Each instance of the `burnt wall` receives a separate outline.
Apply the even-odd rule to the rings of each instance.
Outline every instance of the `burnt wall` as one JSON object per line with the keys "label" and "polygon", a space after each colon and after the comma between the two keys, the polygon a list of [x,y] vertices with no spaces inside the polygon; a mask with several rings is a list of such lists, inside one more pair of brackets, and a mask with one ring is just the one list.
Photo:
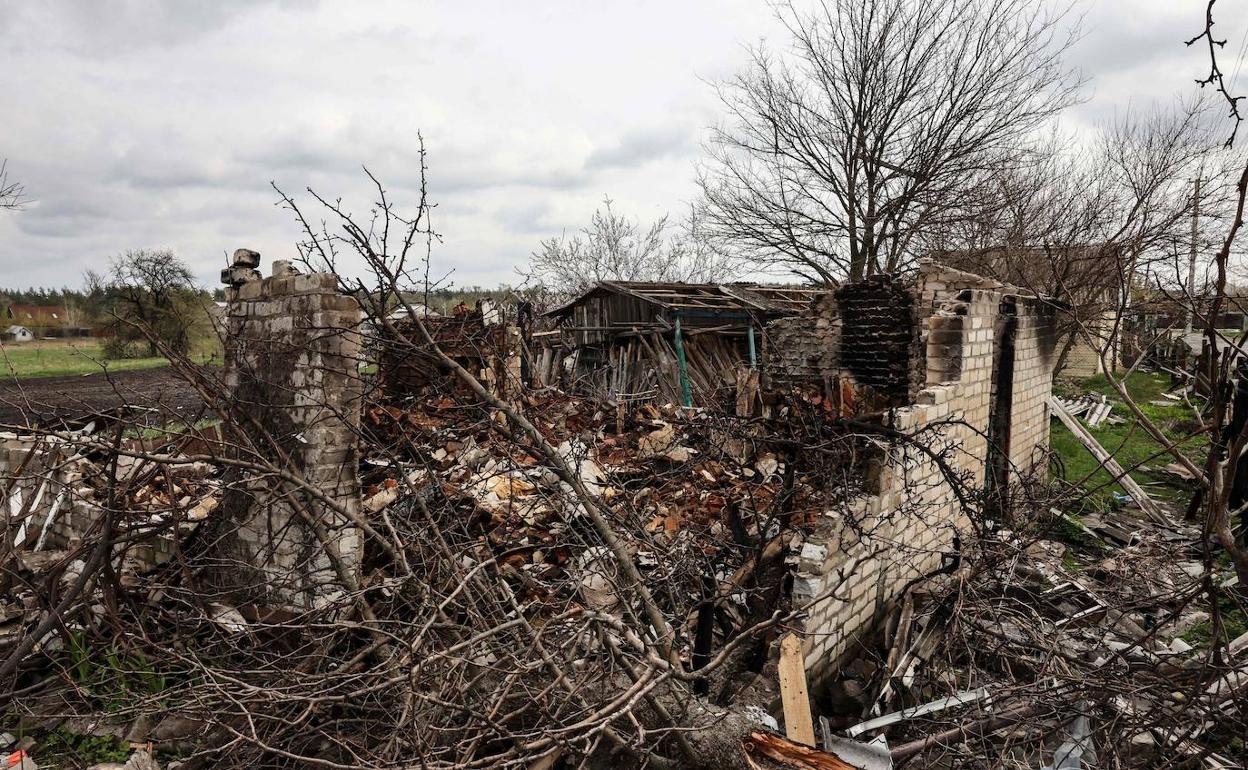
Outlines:
{"label": "burnt wall", "polygon": [[[506,322],[497,308],[456,317],[428,317],[423,319],[424,326],[440,350],[475,376],[497,396],[507,397],[519,394],[521,387],[520,358],[521,341],[518,328]],[[427,342],[413,320],[404,318],[392,322],[393,332],[386,328],[379,328],[376,340],[380,388],[386,399],[394,401],[435,392],[466,389]]]}
{"label": "burnt wall", "polygon": [[[951,470],[972,490],[986,488],[990,455],[988,436],[994,416],[1002,421],[1002,436],[1008,435],[1008,485],[1025,481],[1032,473],[1041,473],[1049,435],[1047,403],[1051,385],[1052,315],[1041,300],[1017,296],[1018,290],[969,274],[927,263],[907,287],[881,278],[841,289],[834,304],[817,308],[838,330],[840,342],[806,370],[792,370],[793,376],[848,376],[892,397],[893,406],[881,414],[886,425],[914,440],[895,443],[877,462],[872,484],[862,496],[819,513],[801,541],[794,543],[793,601],[806,614],[804,642],[807,674],[818,683],[857,650],[856,639],[877,626],[913,580],[931,572],[955,553],[959,536],[971,523],[946,470]],[[786,336],[770,338],[775,345],[787,339],[806,340],[797,330],[814,327],[812,318],[786,319]],[[994,404],[994,381],[998,376],[1011,397]],[[791,359],[792,352],[769,350],[769,357],[780,363]],[[1001,359],[1003,334],[1008,333],[1009,357]]]}
{"label": "burnt wall", "polygon": [[891,276],[883,275],[869,278],[864,281],[843,286],[835,292],[842,325],[838,364],[858,381],[891,398],[907,399],[911,391],[913,354],[917,331],[915,323],[913,296],[901,282]]}
{"label": "burnt wall", "polygon": [[821,383],[838,372],[837,353],[840,345],[841,323],[838,302],[830,293],[817,301],[808,313],[793,317],[778,319],[767,326],[764,333],[766,339],[764,364],[772,383],[781,385],[810,383]]}
{"label": "burnt wall", "polygon": [[917,316],[913,283],[891,276],[877,276],[858,283],[845,285],[821,299],[802,315],[778,320],[767,326],[765,366],[771,386],[818,386],[829,396],[847,386],[858,394],[856,412],[868,412],[909,403],[923,384],[923,362],[920,320]]}

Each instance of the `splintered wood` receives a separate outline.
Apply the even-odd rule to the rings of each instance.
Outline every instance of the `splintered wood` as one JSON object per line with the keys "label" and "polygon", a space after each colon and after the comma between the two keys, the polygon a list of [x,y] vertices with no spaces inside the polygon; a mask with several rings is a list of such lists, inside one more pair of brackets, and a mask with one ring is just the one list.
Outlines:
{"label": "splintered wood", "polygon": [[803,770],[858,770],[855,766],[848,764],[832,753],[821,751],[786,740],[780,736],[762,732],[752,732],[744,745],[746,759],[752,767],[759,768],[758,764],[753,761],[753,756],[761,756],[787,767]]}

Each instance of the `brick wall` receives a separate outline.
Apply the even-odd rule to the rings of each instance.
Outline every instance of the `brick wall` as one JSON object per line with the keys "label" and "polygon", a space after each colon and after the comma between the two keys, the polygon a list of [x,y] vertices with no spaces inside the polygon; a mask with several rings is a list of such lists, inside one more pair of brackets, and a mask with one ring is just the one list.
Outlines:
{"label": "brick wall", "polygon": [[[14,513],[8,520],[11,540],[19,549],[33,550],[42,543],[42,550],[65,549],[89,533],[103,515],[105,502],[98,491],[85,482],[85,474],[100,474],[99,465],[78,456],[81,446],[60,437],[21,435],[0,433],[0,478],[10,493]],[[127,529],[129,537],[122,569],[143,570],[167,561],[176,551],[174,527],[183,532],[191,523],[127,511],[117,523]],[[135,462],[124,456],[116,474],[123,479]],[[176,475],[178,471],[175,467],[170,473]]]}
{"label": "brick wall", "polygon": [[[1119,355],[1119,345],[1114,336],[1118,331],[1116,310],[1110,309],[1086,324],[1089,333],[1095,341],[1095,345],[1090,344],[1081,334],[1074,340],[1058,377],[1080,379],[1092,377],[1104,373],[1105,369],[1101,361],[1100,349],[1108,348],[1109,352],[1107,359],[1116,368]],[[1060,341],[1064,344],[1070,340],[1067,335]]]}
{"label": "brick wall", "polygon": [[[523,391],[520,351],[523,345],[517,326],[507,322],[502,311],[489,299],[472,312],[458,317],[426,317],[422,321],[442,352],[471,373],[496,396],[506,399],[517,397]],[[397,335],[379,328],[376,342],[380,389],[387,399],[394,401],[443,389],[467,390],[450,372],[428,345],[412,320],[401,318],[392,322]]]}
{"label": "brick wall", "polygon": [[1104,372],[1098,351],[1081,339],[1075,341],[1072,345],[1059,375],[1067,378],[1082,379],[1091,377]]}
{"label": "brick wall", "polygon": [[[269,470],[228,468],[218,513],[202,521],[174,521],[139,510],[120,510],[118,524],[128,531],[127,565],[141,570],[170,559],[177,550],[179,537],[196,525],[202,528],[195,547],[185,554],[207,587],[218,590],[234,601],[253,601],[296,607],[315,607],[341,588],[338,570],[358,574],[363,542],[349,517],[360,512],[356,442],[361,410],[359,308],[355,300],[338,292],[333,274],[294,275],[275,267],[282,274],[262,280],[258,275],[227,291],[228,307],[223,323],[226,354],[225,385],[240,415],[225,437],[233,458],[252,463],[260,456]],[[77,450],[71,442],[8,434],[0,444],[0,474],[20,498],[18,509],[27,513],[8,519],[13,539],[26,548],[33,548],[53,511],[43,547],[62,548],[88,533],[104,513],[98,491],[83,483],[83,474],[101,472],[94,463],[70,459]],[[135,460],[122,456],[117,476],[124,479]],[[173,475],[188,470],[183,466],[171,466]],[[340,562],[336,569],[327,551]]]}
{"label": "brick wall", "polygon": [[[235,421],[233,441],[250,447],[233,454],[249,463],[262,456],[275,472],[234,468],[228,471],[219,515],[210,520],[209,549],[203,555],[206,578],[239,599],[313,608],[332,596],[340,584],[331,554],[348,574],[358,574],[363,542],[350,517],[360,512],[356,443],[361,409],[359,307],[354,299],[339,293],[333,273],[253,277],[227,292],[225,380],[235,406],[248,417]],[[304,481],[305,486],[278,478],[279,472]],[[275,274],[289,272],[275,263]]]}
{"label": "brick wall", "polygon": [[1017,325],[1014,340],[1014,358],[1010,439],[1008,452],[1013,472],[1018,475],[1033,473],[1043,474],[1047,467],[1045,452],[1049,446],[1050,415],[1048,402],[1052,387],[1052,370],[1056,353],[1056,342],[1054,326],[1054,310],[1051,304],[1035,298],[1018,298]]}
{"label": "brick wall", "polygon": [[837,355],[841,338],[842,322],[836,298],[829,293],[819,299],[811,313],[777,320],[768,325],[764,331],[765,369],[771,383],[778,385],[808,382],[820,382],[835,375],[839,370]]}
{"label": "brick wall", "polygon": [[769,387],[818,383],[830,394],[835,390],[831,384],[847,380],[874,406],[896,406],[908,403],[921,384],[923,355],[916,335],[915,300],[911,285],[892,276],[879,275],[858,283],[845,285],[818,300],[812,313],[774,321],[765,329],[766,369]]}
{"label": "brick wall", "polygon": [[834,294],[842,324],[841,337],[836,357],[837,366],[856,382],[869,387],[876,393],[894,403],[907,403],[918,384],[914,366],[919,355],[915,337],[914,298],[908,288],[891,276],[879,275],[857,283],[842,285]]}
{"label": "brick wall", "polygon": [[12,487],[6,510],[25,514],[10,517],[11,541],[20,547],[33,548],[40,538],[50,513],[56,511],[44,537],[44,547],[51,549],[62,548],[92,522],[98,510],[92,490],[82,482],[82,470],[79,463],[66,462],[75,452],[70,444],[59,439],[5,434],[0,445],[0,468],[6,487]]}
{"label": "brick wall", "polygon": [[[930,573],[953,554],[955,536],[969,523],[949,474],[968,489],[983,490],[987,480],[989,451],[988,438],[1003,299],[1016,291],[971,274],[925,264],[908,290],[912,298],[911,349],[923,351],[909,363],[913,402],[884,412],[884,423],[915,440],[894,445],[879,466],[872,493],[855,499],[841,509],[826,511],[795,552],[794,604],[806,605],[805,646],[807,671],[817,682],[834,671],[838,662],[853,652],[854,639],[873,626],[911,580]],[[1011,478],[1021,477],[1040,456],[1048,441],[1047,396],[1051,386],[1052,320],[1040,301],[1019,296],[1012,301],[1014,358],[1009,384],[1014,401],[1008,416]],[[808,318],[782,322],[769,353],[779,374],[795,382],[803,377],[792,351],[776,350],[790,340],[822,351],[806,370],[811,378],[825,376],[828,364],[837,362],[836,335],[808,332],[819,327]],[[931,449],[948,459],[946,470],[921,448]],[[841,309],[825,303],[817,313],[835,316]]]}

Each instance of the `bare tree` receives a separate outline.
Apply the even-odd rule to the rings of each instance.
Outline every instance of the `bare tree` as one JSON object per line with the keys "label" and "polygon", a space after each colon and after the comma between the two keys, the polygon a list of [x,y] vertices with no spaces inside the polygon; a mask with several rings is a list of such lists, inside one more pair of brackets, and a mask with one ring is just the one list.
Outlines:
{"label": "bare tree", "polygon": [[708,229],[758,263],[783,268],[826,283],[904,268],[916,256],[915,237],[939,224],[976,215],[968,190],[1006,165],[1019,163],[1036,130],[1076,98],[1079,83],[1061,61],[1074,33],[1062,29],[1064,13],[1021,0],[825,0],[811,15],[782,4],[778,15],[794,37],[791,56],[756,48],[749,69],[719,89],[729,120],[713,131],[708,148],[711,159],[700,174]]}
{"label": "bare tree", "polygon": [[184,354],[190,349],[192,328],[196,321],[196,301],[199,295],[190,268],[168,249],[141,249],[128,251],[112,259],[110,273],[106,278],[88,272],[87,279],[89,292],[101,288],[114,320],[112,333],[120,339],[144,341],[151,357],[160,355],[158,340],[175,353]]}
{"label": "bare tree", "polygon": [[628,280],[714,282],[728,278],[734,270],[731,262],[710,246],[700,231],[700,221],[696,212],[678,226],[674,235],[667,214],[647,226],[616,212],[611,198],[604,198],[603,206],[594,212],[589,225],[571,237],[564,235],[542,241],[539,249],[532,254],[528,267],[520,271],[527,279],[558,291],[579,292],[602,280]]}
{"label": "bare tree", "polygon": [[[887,713],[972,684],[992,687],[992,709],[969,705],[890,727],[896,766],[1038,767],[1066,720],[1089,713],[1101,767],[1158,767],[1162,760],[1136,756],[1144,739],[1173,767],[1243,731],[1242,711],[1227,710],[1223,682],[1242,691],[1242,680],[1222,662],[1152,653],[1161,607],[1183,609],[1199,589],[1180,565],[1187,544],[1140,545],[1083,573],[1069,575],[1062,555],[1034,546],[1053,502],[1041,485],[1020,484],[1018,528],[1001,529],[982,483],[950,463],[962,450],[946,434],[956,420],[904,434],[880,420],[842,417],[814,394],[783,393],[784,409],[760,418],[644,408],[620,417],[604,404],[551,389],[504,399],[441,346],[438,326],[407,299],[420,287],[433,232],[424,194],[400,208],[376,179],[375,199],[357,218],[339,199],[309,192],[313,206],[281,197],[304,231],[298,248],[309,265],[364,262],[368,271],[337,280],[379,326],[377,358],[308,361],[353,380],[286,402],[290,381],[247,374],[275,390],[234,387],[153,339],[205,406],[199,413],[159,412],[154,430],[123,414],[76,431],[24,426],[31,442],[53,445],[100,514],[56,556],[17,553],[15,528],[36,531],[32,502],[7,516],[0,551],[0,583],[12,594],[0,657],[0,705],[16,716],[84,717],[169,736],[189,766],[372,768],[735,768],[840,766],[809,747],[795,747],[813,762],[772,763],[759,742],[779,740],[749,715],[772,700],[770,652],[782,628],[857,584],[874,595],[877,578],[862,575],[863,562],[910,564],[916,551],[896,541],[896,524],[935,515],[929,486],[877,515],[857,507],[863,474],[883,452],[912,448],[935,462],[970,525],[937,571],[913,579],[902,607],[873,609],[899,632],[854,640],[854,654],[877,661],[851,723],[875,702]],[[255,568],[246,556],[214,545],[246,515],[225,500],[263,488],[290,503],[291,523],[316,534],[295,557],[301,566],[331,563],[323,605],[286,608],[239,602],[207,575]],[[847,526],[836,554],[842,577],[816,599],[794,594],[790,548],[812,511],[834,512]],[[331,414],[351,428],[333,447],[366,494],[357,510],[326,496],[323,478],[288,447],[317,440],[277,416],[298,411],[319,422]],[[369,362],[431,354],[446,373],[414,397],[372,390]],[[1074,624],[1061,585],[1107,574],[1107,604]],[[657,415],[705,461],[674,463],[641,452]],[[364,556],[358,572],[346,565],[322,514],[330,511],[357,526]],[[315,314],[299,321],[312,336],[359,334],[355,313]],[[1152,564],[1169,564],[1180,577],[1157,603],[1139,575]],[[4,494],[11,505],[38,486],[46,470],[33,464],[17,469]],[[178,540],[162,566],[137,569],[153,535]],[[265,298],[231,304],[238,329],[267,313]],[[735,497],[721,518],[695,490]],[[278,334],[275,323],[241,339],[234,352]],[[616,459],[588,466],[609,434]],[[780,458],[785,472],[756,473],[758,458]],[[699,512],[669,531],[661,518],[680,510]],[[191,430],[208,413],[222,422],[211,435]],[[364,405],[340,395],[358,388],[372,395]]]}
{"label": "bare tree", "polygon": [[[1192,103],[1125,116],[1103,128],[1087,143],[1059,136],[1034,149],[1026,167],[1007,166],[984,178],[979,188],[970,191],[978,216],[934,227],[919,241],[932,244],[929,252],[948,264],[1010,283],[1055,300],[1060,307],[1057,328],[1060,345],[1054,371],[1060,371],[1083,328],[1104,339],[1116,329],[1105,321],[1126,310],[1135,288],[1162,283],[1192,293],[1199,290],[1185,286],[1194,208],[1203,213],[1202,227],[1217,227],[1228,211],[1227,154],[1220,151],[1203,104]],[[1193,179],[1204,179],[1199,198],[1193,196]]]}
{"label": "bare tree", "polygon": [[10,181],[7,172],[7,160],[0,162],[0,209],[8,209],[13,210],[21,208],[25,200],[25,190],[23,185],[15,181]]}
{"label": "bare tree", "polygon": [[[1112,340],[1081,323],[1076,330],[1080,337],[1098,352],[1110,383],[1127,406],[1139,427],[1195,479],[1197,489],[1187,514],[1200,520],[1205,538],[1203,545],[1206,574],[1203,584],[1217,624],[1218,607],[1224,590],[1208,577],[1215,559],[1221,555],[1214,551],[1219,545],[1236,572],[1239,585],[1228,593],[1242,612],[1246,608],[1243,586],[1248,585],[1248,549],[1243,534],[1248,523],[1248,404],[1248,366],[1245,362],[1248,334],[1241,333],[1233,338],[1219,328],[1218,320],[1230,301],[1228,279],[1236,242],[1242,227],[1248,187],[1248,164],[1240,156],[1237,170],[1218,179],[1228,200],[1208,271],[1212,274],[1208,289],[1197,294],[1186,283],[1185,269],[1161,269],[1165,262],[1152,263],[1150,277],[1158,288],[1167,293],[1171,302],[1191,313],[1203,337],[1206,351],[1195,373],[1206,382],[1204,404],[1192,403],[1197,428],[1191,438],[1207,435],[1210,449],[1205,452],[1197,441],[1174,441],[1167,439],[1160,424],[1133,399],[1126,385],[1126,377],[1141,361],[1132,361],[1125,372],[1115,372]],[[1241,119],[1238,112],[1239,96],[1232,96],[1224,86],[1217,57],[1221,43],[1213,35],[1215,0],[1208,0],[1204,31],[1187,43],[1208,42],[1212,74],[1199,84],[1213,87],[1229,104],[1234,126],[1225,148],[1231,149]],[[1125,307],[1136,279],[1133,264],[1125,264],[1114,274],[1120,288],[1119,312]]]}

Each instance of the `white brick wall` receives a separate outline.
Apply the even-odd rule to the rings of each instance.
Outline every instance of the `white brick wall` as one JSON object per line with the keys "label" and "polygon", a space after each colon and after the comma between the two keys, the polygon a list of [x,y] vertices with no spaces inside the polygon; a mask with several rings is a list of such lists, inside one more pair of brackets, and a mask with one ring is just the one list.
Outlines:
{"label": "white brick wall", "polygon": [[[911,579],[935,570],[951,549],[953,537],[970,522],[939,465],[916,446],[895,446],[879,477],[879,494],[853,502],[852,509],[828,514],[807,540],[827,548],[829,554],[821,571],[806,571],[803,584],[818,600],[809,608],[805,626],[807,671],[816,682],[834,671],[838,662],[853,652],[853,641],[877,619]],[[975,276],[924,265],[915,288],[922,314],[919,323],[926,353],[927,386],[919,392],[914,405],[891,410],[891,427],[916,436],[932,448],[948,447],[948,465],[974,490],[985,484],[995,342],[994,325],[1003,295],[1010,290]],[[1009,455],[1021,475],[1032,468],[1048,444],[1047,396],[1051,388],[1048,325],[1039,303],[1020,297],[1016,338]]]}

